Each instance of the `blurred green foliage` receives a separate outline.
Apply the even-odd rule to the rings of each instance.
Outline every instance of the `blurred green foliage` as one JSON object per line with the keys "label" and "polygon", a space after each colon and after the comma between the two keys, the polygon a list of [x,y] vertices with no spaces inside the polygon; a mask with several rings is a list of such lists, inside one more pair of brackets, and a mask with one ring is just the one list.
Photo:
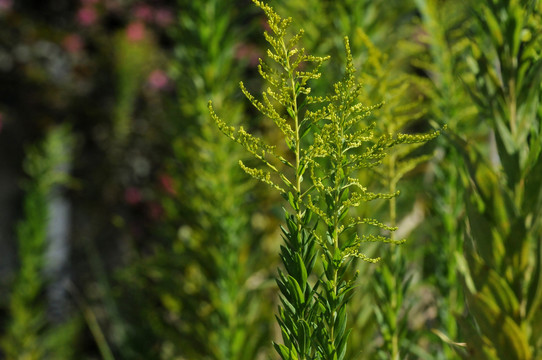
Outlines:
{"label": "blurred green foliage", "polygon": [[51,320],[47,313],[47,305],[44,295],[47,285],[52,279],[45,274],[47,241],[50,237],[50,219],[55,215],[50,212],[48,201],[56,187],[69,184],[69,176],[66,172],[66,168],[72,160],[70,155],[74,145],[74,140],[69,130],[65,126],[50,130],[42,144],[29,150],[24,165],[25,170],[29,177],[25,182],[24,218],[17,226],[18,249],[20,269],[10,291],[9,310],[10,314],[5,333],[0,337],[0,345],[7,359],[52,359],[59,358],[68,359],[75,358],[76,349],[70,344],[76,344],[80,325],[78,315],[61,323]]}
{"label": "blurred green foliage", "polygon": [[[0,358],[28,358],[125,359],[276,359],[271,344],[281,336],[274,319],[279,299],[273,279],[279,259],[281,198],[245,176],[236,160],[254,163],[216,129],[206,109],[210,98],[232,124],[246,123],[246,130],[277,143],[281,132],[261,121],[236,87],[240,79],[253,94],[263,89],[256,67],[265,50],[261,37],[265,19],[249,2],[136,0],[26,1],[0,0],[0,261]],[[395,337],[401,358],[440,359],[538,359],[541,355],[542,294],[541,196],[541,1],[514,0],[462,1],[440,0],[311,0],[293,1],[271,0],[270,5],[305,31],[301,45],[316,55],[333,57],[312,92],[322,96],[344,72],[343,35],[350,37],[353,64],[361,70],[358,78],[370,103],[386,103],[371,119],[387,126],[387,131],[424,132],[447,125],[448,129],[430,145],[391,155],[386,172],[362,175],[360,182],[388,192],[399,174],[401,194],[391,206],[361,207],[356,215],[376,217],[404,229],[407,242],[390,254],[367,248],[369,256],[385,256],[385,263],[375,266],[361,262],[355,265],[362,278],[375,280],[360,284],[346,314],[353,329],[345,359],[373,359],[393,353]],[[60,181],[46,169],[60,158],[45,144],[66,144],[77,143],[68,153],[70,186],[65,195],[72,208],[68,277],[70,281],[68,321],[59,325],[51,321],[51,305],[46,295],[50,285],[43,270],[51,186]],[[412,161],[434,155],[429,162]],[[408,167],[391,171],[403,161]]]}
{"label": "blurred green foliage", "polygon": [[462,147],[467,164],[471,185],[465,195],[466,211],[468,219],[462,275],[466,285],[465,293],[473,322],[462,321],[465,332],[473,335],[468,347],[468,358],[503,358],[534,359],[542,356],[540,338],[536,333],[540,327],[542,296],[539,289],[541,284],[540,261],[542,230],[540,219],[542,196],[539,184],[542,179],[542,147],[540,103],[542,70],[540,25],[542,5],[537,2],[513,1],[495,1],[487,4],[477,4],[472,6],[475,21],[473,26],[478,36],[470,42],[470,52],[466,58],[470,73],[474,78],[468,87],[469,94],[480,110],[480,116],[490,121],[495,146],[489,149],[489,156],[480,153],[477,147],[467,143]]}

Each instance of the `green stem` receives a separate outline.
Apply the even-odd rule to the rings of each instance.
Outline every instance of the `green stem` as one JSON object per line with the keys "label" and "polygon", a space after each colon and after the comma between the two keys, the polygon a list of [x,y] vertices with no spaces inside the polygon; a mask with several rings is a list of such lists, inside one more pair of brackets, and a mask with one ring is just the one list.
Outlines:
{"label": "green stem", "polygon": [[[398,325],[398,312],[400,305],[398,301],[397,291],[402,291],[397,288],[397,280],[398,276],[396,263],[399,257],[397,245],[392,245],[389,265],[390,269],[394,275],[392,278],[391,301],[391,305],[394,316],[394,324],[392,324],[391,345],[391,360],[400,360],[399,336]],[[396,173],[396,154],[391,154],[389,162],[389,193],[395,193],[397,188]],[[390,219],[390,226],[395,227],[397,222],[396,198],[394,197],[390,199],[389,207]],[[395,240],[395,233],[391,231],[390,238],[391,240]]]}
{"label": "green stem", "polygon": [[99,351],[101,355],[104,360],[115,360],[113,353],[108,344],[106,338],[92,309],[86,302],[83,297],[73,283],[70,282],[68,288],[76,303],[82,312],[84,318],[95,341]]}
{"label": "green stem", "polygon": [[[334,219],[333,247],[333,255],[339,249],[338,216],[337,210],[336,212],[335,210]],[[338,309],[334,308],[331,314],[330,325],[330,339],[335,348],[335,335],[334,331],[335,327],[335,323],[338,313]],[[339,267],[337,267],[332,263],[334,268],[333,275],[333,293],[336,298],[338,297],[338,275]],[[338,208],[338,203],[339,199],[338,192],[336,194],[335,203]]]}
{"label": "green stem", "polygon": [[[290,78],[291,89],[292,93],[292,103],[291,108],[293,116],[294,125],[295,141],[295,192],[294,196],[296,208],[296,213],[297,239],[297,247],[302,259],[303,257],[302,243],[303,219],[303,214],[304,212],[301,206],[301,192],[302,174],[300,170],[301,166],[301,148],[300,139],[299,112],[297,101],[296,86],[296,82],[288,56],[286,56],[286,69]],[[306,360],[308,355],[304,352],[299,354],[299,360]],[[288,54],[288,50],[283,40],[282,45],[285,54]],[[304,312],[300,315],[304,317]]]}
{"label": "green stem", "polygon": [[[332,257],[340,249],[339,238],[339,222],[341,203],[340,205],[342,183],[345,176],[343,164],[343,144],[341,140],[338,145],[338,149],[337,153],[340,158],[336,159],[338,163],[335,167],[335,196],[333,204],[335,208],[333,212],[333,246]],[[336,350],[335,331],[334,333],[335,325],[340,310],[335,306],[330,314],[331,318],[329,322],[330,326],[330,341],[333,345],[334,352]],[[337,267],[332,260],[330,266],[333,266],[333,284],[332,282],[334,296],[337,300],[339,293],[338,278],[338,274],[342,264],[342,259]],[[344,139],[343,125],[344,121],[342,121],[340,128],[340,138]]]}

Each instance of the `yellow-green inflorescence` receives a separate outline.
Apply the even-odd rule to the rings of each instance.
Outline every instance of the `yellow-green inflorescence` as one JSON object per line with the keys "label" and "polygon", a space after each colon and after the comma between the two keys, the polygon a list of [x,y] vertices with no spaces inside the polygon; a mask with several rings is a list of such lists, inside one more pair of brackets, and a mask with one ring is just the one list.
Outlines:
{"label": "yellow-green inflorescence", "polygon": [[[347,280],[347,269],[355,257],[371,262],[379,260],[363,253],[359,246],[365,242],[403,243],[385,235],[397,229],[375,219],[349,216],[352,209],[374,199],[391,199],[399,193],[377,193],[369,191],[358,179],[360,172],[380,165],[390,148],[396,145],[408,143],[423,143],[438,136],[438,131],[427,134],[417,135],[380,133],[377,124],[368,120],[382,104],[366,105],[361,102],[362,88],[357,78],[348,40],[345,36],[346,65],[344,78],[334,84],[331,92],[325,96],[312,96],[308,81],[320,79],[320,66],[330,58],[309,55],[298,45],[304,30],[291,37],[287,31],[292,18],[283,19],[269,6],[262,2],[253,0],[266,13],[271,31],[263,33],[270,47],[267,53],[269,62],[260,59],[259,72],[268,85],[259,101],[241,82],[241,90],[252,105],[262,114],[273,121],[282,134],[289,152],[281,155],[276,146],[267,144],[263,139],[252,135],[242,128],[235,129],[219,118],[209,101],[210,115],[224,134],[241,145],[264,164],[264,169],[252,168],[240,162],[242,169],[251,176],[277,189],[290,204],[295,214],[286,213],[286,226],[283,230],[284,244],[281,248],[281,257],[285,271],[279,270],[278,286],[281,292],[281,304],[277,318],[281,329],[284,344],[274,344],[282,359],[344,359],[349,332],[346,328],[346,304],[353,291],[353,282]],[[381,229],[380,235],[358,233],[359,225],[369,225]],[[314,269],[323,269],[323,274],[317,274],[315,283],[311,284],[310,276]],[[321,253],[319,266],[315,268],[317,250]]]}

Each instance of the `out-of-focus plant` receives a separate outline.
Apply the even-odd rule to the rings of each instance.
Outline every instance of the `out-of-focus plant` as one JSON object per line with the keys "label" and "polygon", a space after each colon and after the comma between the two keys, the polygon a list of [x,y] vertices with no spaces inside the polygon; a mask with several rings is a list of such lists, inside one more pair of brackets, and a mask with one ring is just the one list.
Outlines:
{"label": "out-of-focus plant", "polygon": [[[398,56],[391,60],[387,55],[378,50],[362,30],[358,28],[358,36],[367,49],[367,60],[363,65],[364,83],[370,100],[382,99],[387,103],[379,112],[379,131],[386,134],[393,134],[403,131],[408,131],[409,126],[418,125],[426,114],[420,96],[416,96],[415,83],[412,75],[407,75],[401,64],[402,59]],[[409,304],[408,297],[414,269],[408,269],[405,254],[399,246],[392,245],[389,252],[375,272],[375,311],[379,331],[384,339],[384,345],[378,352],[381,357],[387,359],[398,359],[406,357],[412,346],[420,336],[419,332],[408,331],[408,322],[412,300]],[[419,142],[391,149],[388,155],[383,161],[382,167],[375,168],[376,179],[387,192],[394,193],[398,191],[398,183],[410,172],[431,158],[433,154],[424,154],[419,148],[425,143]],[[388,226],[395,227],[402,221],[398,211],[397,197],[389,200],[387,212]],[[421,221],[417,217],[405,225],[410,233]],[[415,209],[424,205],[416,203],[412,211],[420,211]],[[390,239],[395,240],[395,232],[390,232]],[[403,231],[401,236],[408,235]]]}
{"label": "out-of-focus plant", "polygon": [[[358,56],[364,40],[359,36],[358,29],[362,28],[377,46],[384,51],[393,46],[396,40],[406,34],[400,31],[413,15],[413,6],[409,1],[393,0],[389,1],[381,0],[346,0],[338,1],[316,0],[308,0],[296,2],[280,0],[274,0],[278,10],[296,17],[305,31],[303,45],[320,53],[330,54],[334,58],[344,59],[343,42],[343,34],[349,36],[353,49],[354,62]],[[341,64],[339,63],[327,65],[331,74],[322,74],[327,80],[337,73],[343,71]],[[319,83],[314,85],[319,88]]]}
{"label": "out-of-focus plant", "polygon": [[136,105],[136,101],[143,83],[146,75],[149,74],[153,64],[156,60],[155,47],[153,43],[152,34],[146,27],[143,22],[134,22],[114,35],[115,63],[115,74],[117,77],[116,85],[117,99],[114,112],[113,127],[113,140],[119,145],[124,145],[134,126],[132,119]]}
{"label": "out-of-focus plant", "polygon": [[[143,350],[155,357],[226,360],[230,359],[249,360],[258,359],[269,351],[272,326],[272,297],[264,295],[272,283],[267,269],[272,262],[261,249],[254,251],[261,238],[252,225],[254,207],[246,193],[253,187],[237,164],[238,159],[243,156],[242,151],[223,136],[209,117],[207,99],[212,96],[228,113],[235,124],[240,121],[246,108],[235,95],[238,83],[231,80],[238,78],[250,63],[243,56],[254,50],[247,40],[248,26],[244,25],[245,10],[233,3],[217,0],[196,2],[179,0],[180,13],[177,26],[171,29],[171,36],[175,41],[170,73],[179,97],[176,111],[170,113],[169,128],[175,158],[167,163],[168,185],[163,201],[167,226],[176,230],[164,234],[175,238],[155,248],[156,253],[133,267],[135,272],[122,276],[144,293],[149,288],[154,289],[151,297],[139,300],[145,309],[140,318],[151,320],[144,329],[153,336],[151,341],[142,338],[143,333],[134,333],[132,342],[139,347],[138,343],[150,343],[155,349]],[[157,311],[164,319],[155,319],[152,314]]]}
{"label": "out-of-focus plant", "polygon": [[[374,226],[388,232],[396,229],[374,219],[348,216],[351,209],[371,200],[394,198],[398,193],[372,193],[358,181],[357,175],[365,169],[373,168],[381,163],[388,150],[398,144],[424,143],[437,135],[376,134],[375,123],[369,124],[366,120],[379,105],[369,107],[360,103],[361,87],[355,79],[355,70],[348,40],[346,39],[346,71],[343,80],[334,84],[333,91],[326,96],[311,96],[308,81],[320,78],[319,68],[328,57],[319,57],[306,54],[304,49],[297,47],[304,30],[291,37],[286,33],[292,18],[283,19],[269,6],[255,0],[255,4],[262,8],[267,15],[271,32],[263,33],[271,48],[267,53],[271,63],[260,60],[259,73],[270,85],[262,94],[262,101],[256,99],[241,82],[241,90],[257,110],[274,122],[279,129],[290,152],[284,157],[277,152],[276,147],[246,132],[243,127],[236,129],[223,122],[215,113],[213,106],[209,104],[211,115],[225,134],[266,165],[266,170],[240,165],[248,174],[278,190],[289,203],[294,213],[285,212],[287,227],[283,228],[284,244],[280,247],[284,270],[280,269],[277,281],[281,295],[281,304],[277,318],[282,333],[283,343],[274,345],[282,359],[345,359],[348,338],[346,306],[353,294],[354,284],[347,270],[355,257],[371,262],[379,261],[359,251],[363,242],[376,242],[401,243],[381,234],[357,234],[360,225]],[[311,219],[314,215],[322,225],[319,229]],[[319,249],[322,254],[319,262],[316,254]],[[322,274],[315,272],[321,267]]]}
{"label": "out-of-focus plant", "polygon": [[434,175],[425,179],[434,202],[430,203],[428,219],[432,222],[428,232],[432,239],[425,247],[424,262],[427,264],[422,275],[425,282],[434,286],[436,292],[437,318],[431,329],[443,342],[438,351],[438,359],[447,359],[457,356],[455,351],[462,351],[464,337],[460,332],[456,317],[461,316],[464,309],[464,298],[458,270],[457,258],[462,256],[465,224],[465,208],[463,199],[465,191],[461,169],[464,164],[461,154],[450,139],[452,133],[467,134],[470,139],[479,142],[486,142],[489,126],[476,122],[477,110],[461,82],[460,74],[466,73],[466,65],[462,60],[469,47],[469,39],[465,35],[471,24],[465,3],[453,3],[436,0],[417,0],[416,4],[420,12],[419,35],[417,39],[419,45],[418,56],[412,64],[424,72],[424,76],[419,76],[417,80],[420,90],[427,98],[427,111],[431,119],[438,124],[446,124],[450,130],[439,139],[438,162],[432,166]]}
{"label": "out-of-focus plant", "polygon": [[469,314],[472,321],[460,321],[466,338],[469,359],[534,359],[542,356],[541,328],[542,324],[542,275],[541,260],[542,216],[542,155],[542,116],[540,108],[542,71],[542,31],[541,24],[542,6],[538,1],[493,1],[472,4],[471,10],[476,20],[471,34],[470,53],[466,59],[469,69],[464,75],[470,95],[478,107],[482,119],[488,121],[493,131],[495,148],[480,148],[467,139],[457,139],[467,164],[468,184],[465,200],[468,220],[464,255],[458,263],[463,279]]}
{"label": "out-of-focus plant", "polygon": [[[267,340],[270,336],[270,301],[256,301],[257,296],[263,296],[268,276],[264,265],[273,263],[265,259],[265,252],[252,252],[258,240],[251,225],[252,215],[246,192],[251,186],[243,177],[237,165],[237,158],[243,154],[225,139],[208,116],[207,101],[209,97],[215,98],[226,108],[234,123],[239,123],[246,107],[235,97],[236,81],[252,55],[247,52],[248,58],[239,58],[243,47],[251,49],[239,25],[246,13],[233,4],[219,1],[212,1],[204,4],[190,3],[180,18],[181,30],[179,34],[175,69],[182,111],[186,122],[192,122],[191,139],[185,135],[182,143],[176,143],[176,151],[190,184],[181,192],[192,199],[189,205],[196,217],[184,225],[183,232],[190,231],[189,235],[181,234],[182,248],[189,253],[206,251],[206,255],[196,257],[197,261],[191,263],[187,270],[185,299],[189,298],[190,287],[197,286],[203,299],[200,304],[189,302],[181,313],[190,323],[181,330],[187,335],[192,333],[195,325],[199,327],[198,343],[191,346],[192,355],[186,352],[190,357],[200,354],[203,348],[214,359],[254,359],[268,348]],[[183,44],[188,36],[195,40],[189,44]],[[193,103],[194,93],[199,95]],[[194,23],[194,18],[203,19]],[[196,198],[188,194],[199,194]],[[189,336],[184,348],[188,347]]]}
{"label": "out-of-focus plant", "polygon": [[48,317],[44,294],[48,280],[45,273],[48,230],[52,216],[49,210],[49,198],[54,187],[67,184],[70,176],[65,170],[72,158],[73,137],[67,127],[57,127],[50,131],[41,145],[29,150],[24,165],[25,170],[29,177],[25,185],[26,194],[24,202],[24,219],[18,224],[17,231],[20,267],[11,291],[9,304],[10,318],[0,343],[3,352],[7,359],[65,359],[74,358],[75,349],[72,345],[77,338],[79,323],[76,316],[64,323],[54,324]]}
{"label": "out-of-focus plant", "polygon": [[[207,101],[209,97],[216,98],[231,116],[234,123],[239,123],[246,108],[236,97],[236,80],[250,61],[251,54],[247,52],[248,58],[239,58],[243,47],[251,49],[241,27],[246,12],[233,4],[217,0],[204,3],[183,2],[185,11],[181,14],[175,71],[184,123],[190,122],[191,133],[181,136],[182,142],[175,143],[175,150],[189,184],[185,184],[180,192],[192,200],[188,205],[195,216],[182,227],[178,245],[180,250],[196,256],[186,269],[186,275],[181,281],[186,282],[180,317],[187,323],[180,328],[186,339],[182,352],[190,358],[207,354],[209,359],[229,359],[252,360],[269,350],[268,339],[271,335],[271,302],[267,300],[259,301],[267,287],[269,276],[265,265],[274,263],[265,257],[265,251],[253,252],[260,238],[252,225],[252,205],[245,194],[252,186],[244,177],[236,163],[242,152],[226,140],[208,116]],[[200,303],[187,301],[196,287]],[[196,326],[199,335],[191,338]],[[184,44],[188,36],[195,41]]]}

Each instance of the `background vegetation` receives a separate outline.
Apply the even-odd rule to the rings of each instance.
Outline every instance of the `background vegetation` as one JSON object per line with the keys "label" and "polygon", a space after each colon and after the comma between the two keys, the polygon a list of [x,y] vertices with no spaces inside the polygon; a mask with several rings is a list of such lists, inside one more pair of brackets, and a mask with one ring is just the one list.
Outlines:
{"label": "background vegetation", "polygon": [[[274,318],[280,301],[274,278],[278,275],[283,198],[246,175],[238,166],[239,158],[252,167],[253,161],[238,144],[229,141],[214,124],[206,106],[210,98],[224,119],[278,144],[281,133],[260,117],[238,88],[240,79],[251,93],[261,93],[264,85],[257,72],[258,58],[266,55],[264,14],[248,0],[231,1],[99,0],[61,1],[0,0],[0,359],[277,359],[272,341],[280,341],[281,331]],[[359,273],[356,291],[347,309],[351,338],[345,359],[539,359],[542,355],[542,184],[542,58],[542,3],[528,0],[370,0],[269,0],[281,17],[292,16],[295,28],[305,29],[302,45],[314,56],[332,56],[321,68],[322,80],[311,85],[314,95],[324,94],[345,72],[344,36],[349,36],[352,60],[363,87],[362,99],[370,104],[385,104],[371,115],[380,133],[424,133],[447,126],[441,136],[423,146],[400,147],[390,152],[384,166],[362,174],[361,182],[375,191],[402,193],[392,201],[362,205],[357,215],[376,218],[398,229],[393,237],[408,240],[398,247],[366,247],[363,252],[383,259],[379,264],[353,263]]]}

